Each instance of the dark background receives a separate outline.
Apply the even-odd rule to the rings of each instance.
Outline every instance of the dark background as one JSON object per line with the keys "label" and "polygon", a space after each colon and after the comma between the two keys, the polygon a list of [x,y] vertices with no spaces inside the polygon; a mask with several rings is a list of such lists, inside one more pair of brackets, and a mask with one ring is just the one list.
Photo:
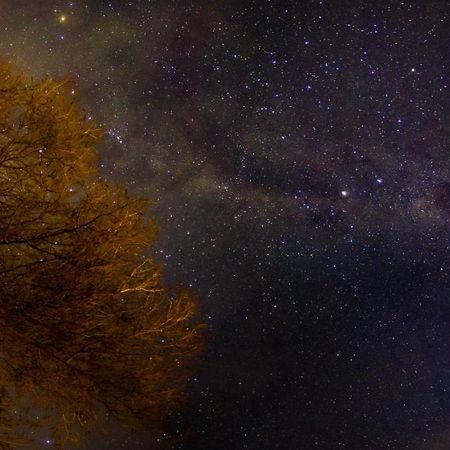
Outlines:
{"label": "dark background", "polygon": [[165,429],[132,436],[110,424],[113,435],[105,438],[95,432],[83,446],[88,449],[260,449],[450,449],[450,266],[449,55],[449,4],[445,1],[192,1],[170,0],[140,1],[43,1],[1,0],[0,53],[35,77],[72,75],[75,95],[81,97],[88,113],[101,122],[107,131],[101,154],[102,172],[108,180],[124,182],[132,193],[153,199],[152,213],[161,223],[161,235],[152,253],[165,265],[167,282],[187,284],[199,293],[202,320],[209,324],[207,347],[186,385],[191,397],[186,409],[174,415]]}

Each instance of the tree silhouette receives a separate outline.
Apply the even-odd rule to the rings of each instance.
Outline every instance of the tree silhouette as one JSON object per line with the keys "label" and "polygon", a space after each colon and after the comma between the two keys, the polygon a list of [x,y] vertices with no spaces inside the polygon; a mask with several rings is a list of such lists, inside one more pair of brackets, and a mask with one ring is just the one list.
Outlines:
{"label": "tree silhouette", "polygon": [[[107,185],[98,175],[95,147],[102,135],[101,129],[85,117],[71,94],[68,82],[49,79],[34,81],[14,72],[9,65],[1,63],[0,71],[0,448],[11,448],[27,436],[28,426],[50,427],[57,444],[62,446],[66,440],[78,440],[80,429],[94,424],[104,411],[133,428],[162,417],[182,400],[188,364],[199,350],[201,326],[194,321],[195,301],[189,292],[167,290],[163,285],[160,266],[142,256],[155,239],[156,225],[145,218],[147,201],[130,197],[122,187]],[[39,420],[30,418],[30,411],[40,411]]]}

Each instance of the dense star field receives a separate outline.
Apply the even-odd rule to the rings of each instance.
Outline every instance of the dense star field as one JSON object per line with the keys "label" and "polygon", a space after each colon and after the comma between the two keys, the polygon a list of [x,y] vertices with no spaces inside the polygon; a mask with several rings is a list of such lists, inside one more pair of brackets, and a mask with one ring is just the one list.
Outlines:
{"label": "dense star field", "polygon": [[[450,449],[450,217],[449,60],[450,32],[447,1],[244,1],[120,0],[52,1],[3,0],[0,18],[0,54],[35,77],[72,75],[75,96],[80,96],[87,113],[102,124],[107,132],[100,153],[104,178],[125,183],[131,193],[150,198],[162,231],[152,254],[164,264],[168,284],[186,283],[198,293],[202,319],[208,326],[206,349],[186,385],[191,397],[186,409],[174,415],[166,430],[135,435],[119,432],[108,438],[93,434],[82,448],[91,449],[220,449]],[[176,445],[170,436],[184,436]],[[52,446],[43,438],[42,449]]]}

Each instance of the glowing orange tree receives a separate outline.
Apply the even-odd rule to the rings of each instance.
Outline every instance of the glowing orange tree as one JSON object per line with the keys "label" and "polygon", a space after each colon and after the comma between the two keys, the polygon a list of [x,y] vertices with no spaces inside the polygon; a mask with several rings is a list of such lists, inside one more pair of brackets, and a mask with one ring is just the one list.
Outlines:
{"label": "glowing orange tree", "polygon": [[66,83],[47,79],[35,82],[13,72],[7,64],[0,64],[0,447],[9,448],[27,436],[27,427],[31,422],[26,411],[41,411],[38,426],[50,427],[57,442],[61,444],[66,439],[76,440],[80,428],[94,424],[104,411],[133,427],[162,416],[178,404],[183,395],[187,363],[198,351],[200,326],[192,321],[196,303],[188,292],[172,293],[163,286],[160,268],[142,255],[155,238],[155,224],[145,219],[146,201],[129,197],[123,188],[107,184],[98,177],[95,146],[103,134],[84,115],[72,98]]}

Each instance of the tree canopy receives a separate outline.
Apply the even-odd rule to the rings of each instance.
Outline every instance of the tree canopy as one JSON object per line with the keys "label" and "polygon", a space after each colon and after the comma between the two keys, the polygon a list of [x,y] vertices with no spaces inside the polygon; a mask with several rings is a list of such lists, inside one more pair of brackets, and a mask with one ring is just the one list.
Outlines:
{"label": "tree canopy", "polygon": [[[129,196],[123,187],[108,184],[99,177],[96,151],[102,132],[83,112],[74,100],[67,80],[57,81],[47,78],[34,82],[2,62],[0,66],[0,424],[0,447],[9,448],[27,436],[26,429],[32,424],[51,428],[55,440],[61,445],[68,439],[77,441],[80,429],[95,424],[100,414],[106,412],[126,424],[134,427],[162,417],[181,402],[189,363],[200,348],[200,326],[195,320],[195,299],[188,291],[170,291],[164,286],[160,267],[151,259],[142,257],[156,237],[156,224],[146,217],[147,201]],[[38,423],[29,417],[29,410],[41,411]]]}

